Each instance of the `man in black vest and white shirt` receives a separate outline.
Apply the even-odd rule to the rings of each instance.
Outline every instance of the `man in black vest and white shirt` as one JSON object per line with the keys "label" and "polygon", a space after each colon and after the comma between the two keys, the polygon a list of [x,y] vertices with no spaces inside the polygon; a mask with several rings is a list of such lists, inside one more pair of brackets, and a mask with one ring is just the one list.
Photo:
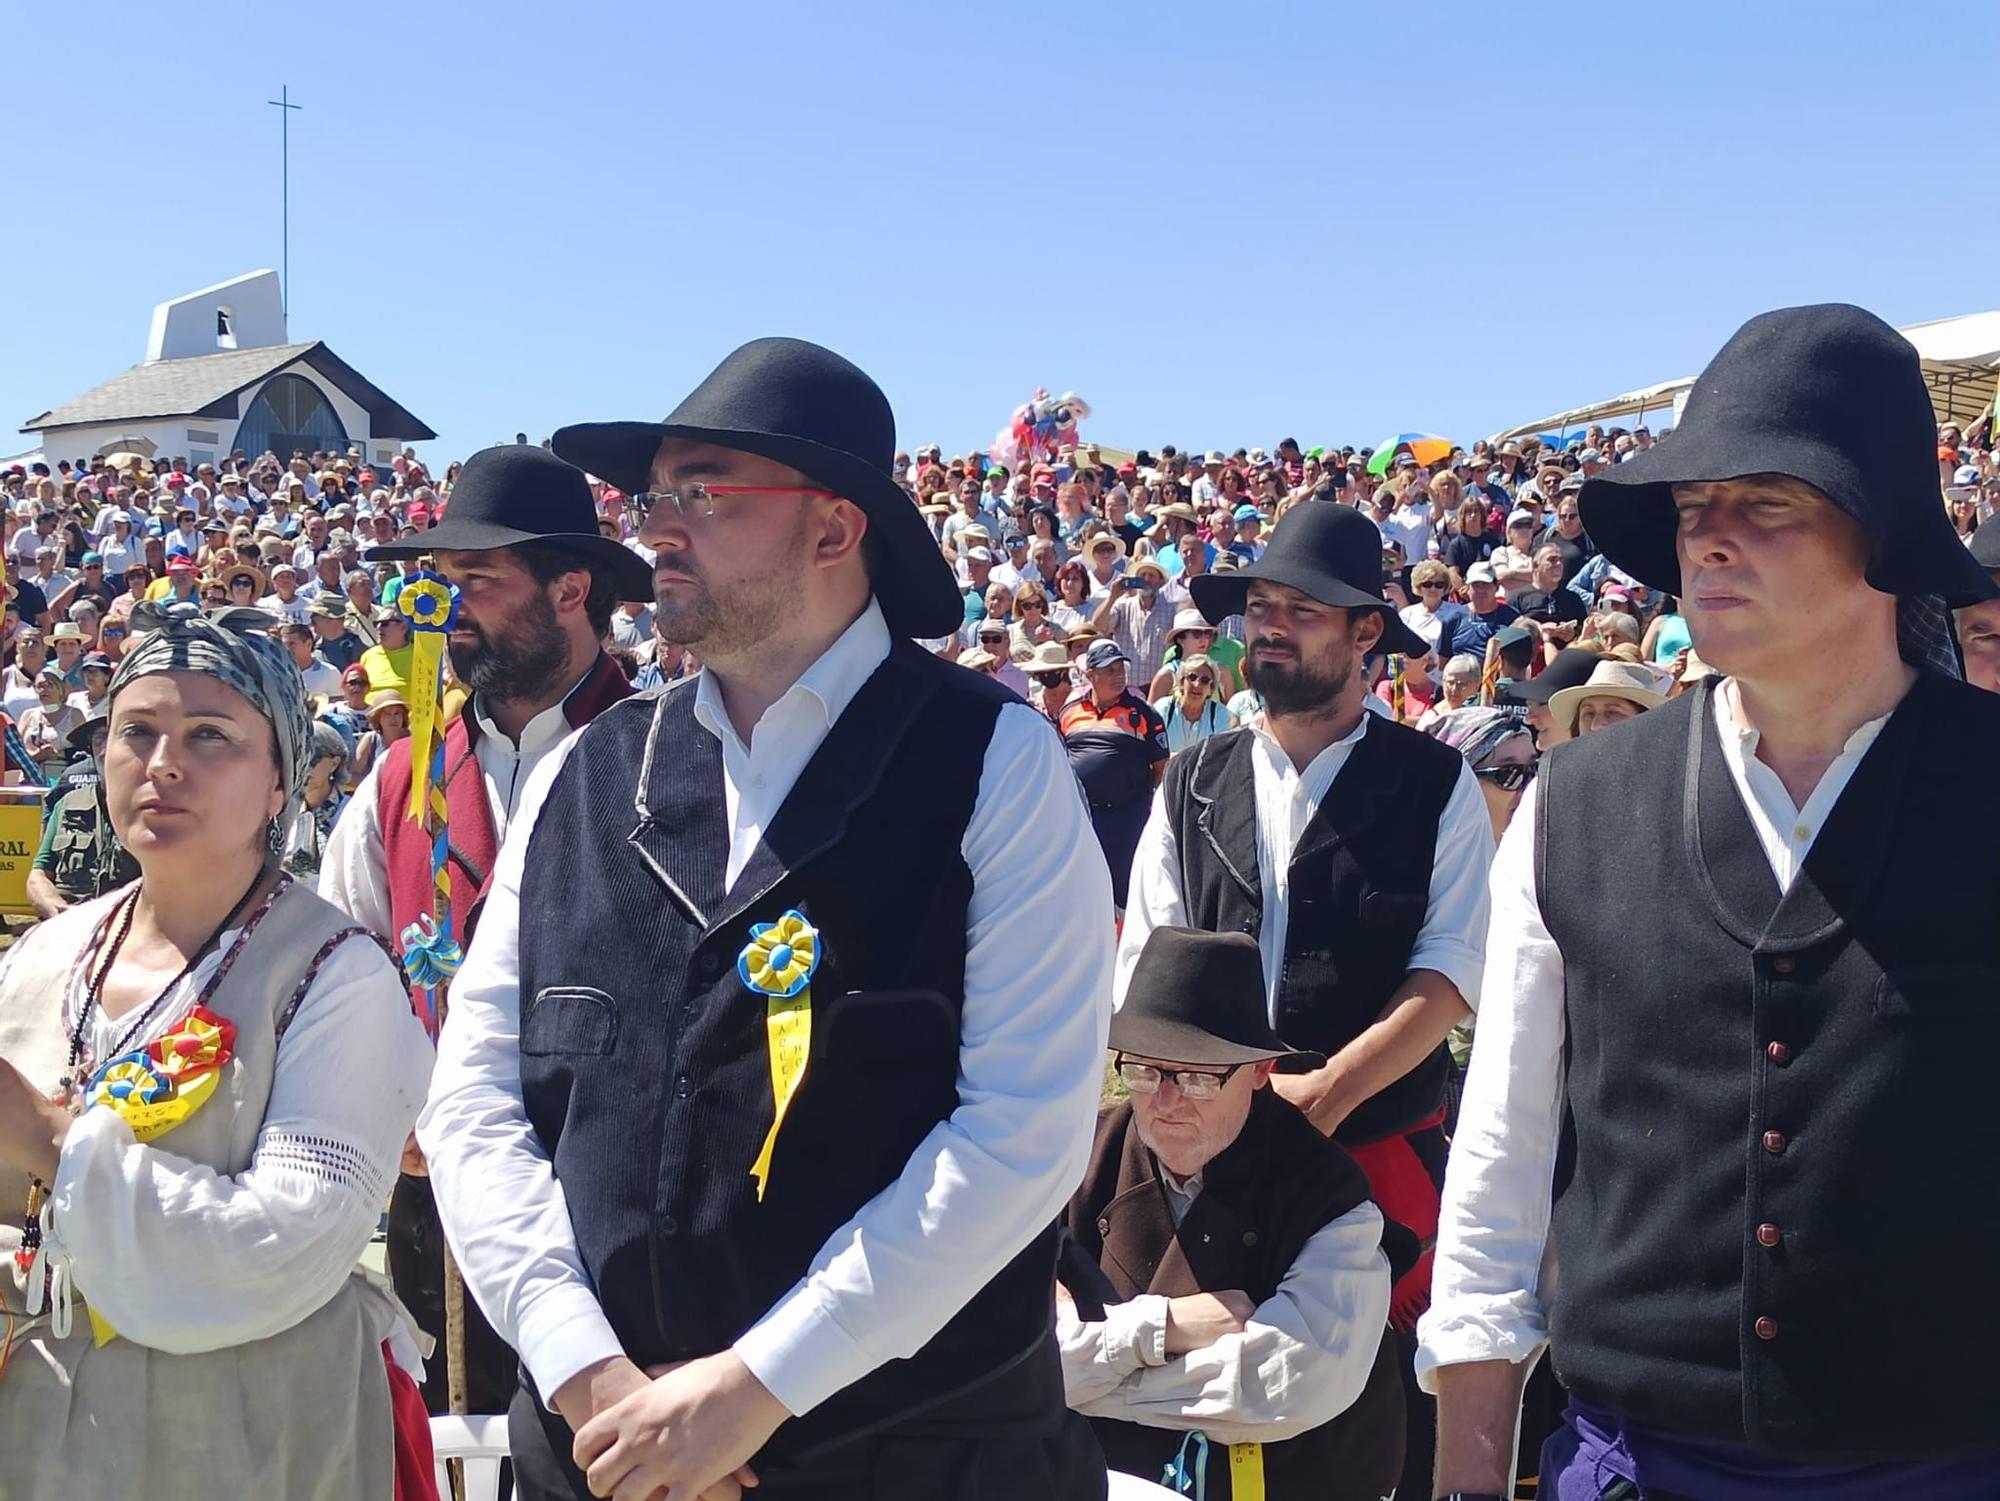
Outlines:
{"label": "man in black vest and white shirt", "polygon": [[1985,1293],[2000,1222],[1992,1181],[1996,1120],[1971,1056],[2000,996],[2000,788],[1950,771],[1984,761],[2000,741],[2000,700],[1958,682],[1945,608],[1994,596],[1994,583],[1953,535],[1937,495],[1932,411],[1914,348],[1858,307],[1786,309],[1751,320],[1709,364],[1670,440],[1590,481],[1580,498],[1590,533],[1614,565],[1679,599],[1710,677],[1672,703],[1551,752],[1504,839],[1494,869],[1488,983],[1447,1181],[1432,1308],[1422,1324],[1419,1376],[1439,1394],[1439,1491],[1470,1498],[1506,1494],[1521,1377],[1546,1342],[1572,1406],[1542,1451],[1543,1494],[1732,1501],[1989,1498],[2000,1494],[2000,1308]]}
{"label": "man in black vest and white shirt", "polygon": [[[1173,760],[1137,851],[1119,953],[1120,999],[1149,933],[1167,925],[1258,936],[1273,1026],[1294,1046],[1324,1054],[1328,1062],[1307,1073],[1275,1076],[1271,1086],[1353,1156],[1383,1213],[1427,1241],[1434,1232],[1445,1152],[1442,1124],[1451,1061],[1443,1042],[1479,991],[1493,835],[1475,774],[1455,750],[1364,709],[1366,654],[1427,650],[1383,598],[1380,533],[1354,508],[1316,502],[1288,511],[1256,564],[1193,580],[1193,598],[1210,622],[1243,615],[1246,676],[1265,704],[1257,727],[1212,737]],[[1427,1255],[1394,1288],[1390,1320],[1412,1354],[1414,1323],[1426,1300],[1430,1267]],[[1421,1487],[1430,1467],[1429,1402],[1414,1403],[1405,1484]]]}
{"label": "man in black vest and white shirt", "polygon": [[657,630],[704,662],[700,675],[612,708],[547,758],[523,796],[443,1035],[431,1102],[419,1128],[449,1239],[478,1303],[521,1354],[528,1380],[509,1417],[522,1496],[730,1497],[753,1478],[771,1494],[834,1501],[890,1496],[1077,1501],[1104,1495],[1105,1467],[1084,1420],[1066,1411],[1053,1327],[1054,1220],[1082,1175],[1102,1076],[1113,934],[1109,879],[1053,727],[1013,694],[912,644],[953,630],[963,611],[951,570],[891,471],[894,417],[876,384],[837,354],[793,339],[761,339],[732,354],[664,423],[599,423],[558,431],[554,451],[632,494],[644,545],[656,552]]}

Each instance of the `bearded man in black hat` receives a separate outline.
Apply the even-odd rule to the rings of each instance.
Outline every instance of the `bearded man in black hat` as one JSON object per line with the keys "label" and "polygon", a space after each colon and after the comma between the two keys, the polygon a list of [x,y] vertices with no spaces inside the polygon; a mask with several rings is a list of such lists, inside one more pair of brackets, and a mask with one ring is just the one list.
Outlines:
{"label": "bearded man in black hat", "polygon": [[[651,595],[650,569],[641,557],[599,534],[584,473],[539,448],[500,446],[475,453],[462,468],[445,520],[411,540],[371,549],[370,561],[435,558],[438,571],[460,590],[459,615],[446,643],[454,675],[473,692],[470,704],[445,730],[445,774],[454,932],[469,937],[532,770],[573,730],[632,693],[626,678],[600,645],[618,601]],[[422,823],[408,818],[412,740],[391,745],[358,788],[327,843],[318,892],[357,921],[394,942],[433,907],[432,839]],[[428,1333],[442,1341],[445,1323],[442,1237],[421,1155],[411,1150],[391,1201],[387,1260],[397,1292]],[[466,1311],[466,1399],[475,1414],[503,1411],[518,1383],[515,1356],[473,1308]],[[424,1397],[433,1414],[449,1410],[443,1343],[427,1363]]]}
{"label": "bearded man in black hat", "polygon": [[[1382,1211],[1426,1239],[1434,1232],[1446,1146],[1442,1129],[1451,1062],[1444,1041],[1479,988],[1493,830],[1475,775],[1461,756],[1432,738],[1364,710],[1364,658],[1379,651],[1421,655],[1427,648],[1382,596],[1380,533],[1354,508],[1308,504],[1286,514],[1259,562],[1231,573],[1195,579],[1192,596],[1210,622],[1243,615],[1247,681],[1263,697],[1264,715],[1256,727],[1211,737],[1171,763],[1136,856],[1119,955],[1121,1005],[1148,934],[1165,925],[1257,936],[1270,1015],[1279,1034],[1328,1060],[1310,1073],[1278,1076],[1274,1088],[1356,1158]],[[1397,1280],[1390,1317],[1407,1347],[1427,1295],[1428,1256]],[[1429,1462],[1428,1402],[1412,1404],[1411,1480],[1421,1487]]]}
{"label": "bearded man in black hat", "polygon": [[1456,1131],[1419,1374],[1440,1396],[1438,1486],[1465,1498],[1505,1493],[1520,1376],[1546,1343],[1572,1404],[1541,1457],[1544,1493],[1736,1500],[2000,1496],[2000,1383],[1991,1360],[2000,1313],[1984,1294],[2000,1210],[1991,1192],[1994,1114],[1968,1071],[1967,1047],[2000,996],[2000,870],[1981,855],[2000,839],[2000,791],[1939,769],[1975,763],[2000,742],[2000,701],[1958,681],[1945,610],[1995,597],[1993,580],[1955,537],[1938,502],[1931,407],[1914,348],[1864,310],[1836,305],[1770,312],[1743,326],[1698,379],[1673,438],[1590,481],[1581,497],[1590,532],[1616,566],[1680,600],[1708,676],[1677,700],[1552,751],[1499,849],[1478,1041]]}
{"label": "bearded man in black hat", "polygon": [[1148,938],[1109,1037],[1129,1100],[1102,1113],[1085,1181],[1069,1204],[1058,1321],[1070,1402],[1090,1416],[1112,1468],[1224,1501],[1252,1496],[1277,1501],[1380,1501],[1400,1477],[1405,1426],[1398,1350],[1388,1328],[1392,1254],[1405,1268],[1416,1257],[1415,1237],[1383,1220],[1354,1161],[1269,1087],[1273,1078],[1323,1067],[1323,1055],[1288,1048],[1269,1025],[1258,942],[1247,935],[1157,927]]}
{"label": "bearded man in black hat", "polygon": [[953,573],[892,471],[894,416],[875,382],[838,354],[794,339],[761,339],[732,354],[666,421],[563,428],[554,449],[633,495],[643,543],[656,551],[656,630],[703,662],[698,676],[607,711],[543,765],[524,799],[454,998],[420,1140],[431,1157],[447,1232],[478,1301],[520,1351],[529,1382],[511,1408],[510,1437],[522,1496],[731,1494],[749,1480],[813,1501],[884,1496],[1085,1498],[1104,1494],[1103,1462],[1085,1422],[1065,1409],[1053,1324],[1054,1220],[1082,1171],[1100,1083],[1113,944],[1109,879],[1057,737],[1045,719],[993,681],[933,658],[911,639],[949,634],[964,618]]}

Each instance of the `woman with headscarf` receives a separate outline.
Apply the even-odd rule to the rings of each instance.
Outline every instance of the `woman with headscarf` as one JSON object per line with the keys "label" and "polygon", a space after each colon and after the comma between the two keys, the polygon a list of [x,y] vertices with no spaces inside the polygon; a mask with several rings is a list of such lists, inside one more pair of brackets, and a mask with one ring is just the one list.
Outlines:
{"label": "woman with headscarf", "polygon": [[110,688],[110,735],[102,767],[108,815],[141,872],[136,883],[44,921],[0,962],[0,1300],[11,1356],[0,1375],[0,1491],[27,1496],[350,1497],[389,1501],[410,1454],[392,1443],[392,1408],[408,1413],[417,1389],[385,1356],[422,1368],[393,1305],[358,1269],[425,1091],[431,1055],[395,967],[369,935],[280,870],[277,857],[314,759],[300,676],[260,612],[230,610],[210,618],[182,602],[135,610],[140,631]]}
{"label": "woman with headscarf", "polygon": [[311,724],[311,766],[304,783],[301,809],[292,824],[284,859],[285,871],[296,879],[315,883],[317,879],[331,832],[348,799],[343,782],[349,755],[348,745],[335,726],[320,718]]}
{"label": "woman with headscarf", "polygon": [[1459,751],[1476,777],[1497,839],[1505,830],[1538,764],[1532,733],[1519,709],[1473,707],[1449,710],[1430,723],[1426,733]]}

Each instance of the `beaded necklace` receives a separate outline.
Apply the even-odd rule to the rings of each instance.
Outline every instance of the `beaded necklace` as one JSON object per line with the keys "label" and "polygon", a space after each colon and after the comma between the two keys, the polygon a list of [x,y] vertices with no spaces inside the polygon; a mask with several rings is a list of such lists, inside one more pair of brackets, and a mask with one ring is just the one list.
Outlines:
{"label": "beaded necklace", "polygon": [[[104,983],[130,933],[141,888],[136,885],[107,923],[117,921],[112,939],[97,952],[95,972],[86,971],[85,995],[70,1033],[66,1068],[58,1081],[53,1101],[74,1115],[81,1113],[84,1080],[94,1059],[83,1042],[93,1013],[101,1009]],[[248,889],[167,986],[147,1005],[109,1053],[116,1058],[144,1028],[240,918],[269,872],[261,866]],[[42,1243],[40,1216],[48,1188],[40,1179],[31,1176],[16,1264],[26,1272]],[[197,1004],[205,1004],[228,971],[243,946],[241,941],[204,987]],[[245,940],[280,891],[290,884],[290,877],[281,877],[245,929]]]}

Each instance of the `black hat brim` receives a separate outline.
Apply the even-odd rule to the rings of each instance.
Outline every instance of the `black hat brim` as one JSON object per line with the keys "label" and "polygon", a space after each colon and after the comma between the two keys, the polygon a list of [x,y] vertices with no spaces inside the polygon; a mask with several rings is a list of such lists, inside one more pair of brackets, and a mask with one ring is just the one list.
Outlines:
{"label": "black hat brim", "polygon": [[[1807,483],[1856,520],[1868,517],[1865,476],[1847,456],[1815,438],[1778,432],[1761,433],[1754,455],[1746,452],[1738,435],[1685,422],[1670,439],[1585,481],[1577,500],[1586,531],[1596,546],[1616,566],[1653,589],[1677,596],[1683,591],[1677,547],[1678,519],[1673,498],[1673,486],[1739,480],[1762,474],[1778,474]],[[1893,552],[1872,534],[1866,580],[1877,591],[1893,595],[1937,594],[1954,607],[1993,597],[1993,584],[1953,533],[1940,503],[1928,537],[1906,525]]]}
{"label": "black hat brim", "polygon": [[1395,608],[1382,599],[1324,572],[1310,577],[1281,568],[1274,570],[1264,567],[1268,559],[1259,559],[1257,563],[1221,574],[1203,574],[1187,585],[1193,602],[1211,624],[1219,625],[1226,617],[1244,613],[1250,584],[1259,579],[1292,587],[1329,606],[1368,609],[1382,614],[1386,627],[1376,650],[1384,653],[1423,657],[1431,651],[1429,643],[1402,622]]}
{"label": "black hat brim", "polygon": [[954,575],[911,496],[887,474],[862,459],[805,439],[763,432],[680,424],[623,421],[577,424],[556,430],[550,444],[556,455],[630,494],[651,490],[652,466],[662,440],[672,437],[753,454],[792,467],[861,506],[877,539],[882,566],[870,572],[871,586],[891,631],[904,636],[934,638],[952,634],[964,621],[964,602]]}
{"label": "black hat brim", "polygon": [[1115,1011],[1110,1024],[1109,1045],[1114,1051],[1195,1067],[1225,1068],[1267,1060],[1274,1061],[1276,1072],[1289,1073],[1309,1072],[1325,1065],[1325,1055],[1313,1051],[1265,1048],[1227,1041],[1189,1023],[1141,1015],[1128,1006]]}
{"label": "black hat brim", "polygon": [[621,600],[651,602],[655,596],[652,565],[621,543],[595,533],[538,533],[469,518],[454,518],[448,513],[443,521],[414,538],[374,546],[364,555],[367,562],[411,560],[444,551],[480,552],[493,551],[524,544],[543,543],[576,552],[603,566],[613,577]]}

